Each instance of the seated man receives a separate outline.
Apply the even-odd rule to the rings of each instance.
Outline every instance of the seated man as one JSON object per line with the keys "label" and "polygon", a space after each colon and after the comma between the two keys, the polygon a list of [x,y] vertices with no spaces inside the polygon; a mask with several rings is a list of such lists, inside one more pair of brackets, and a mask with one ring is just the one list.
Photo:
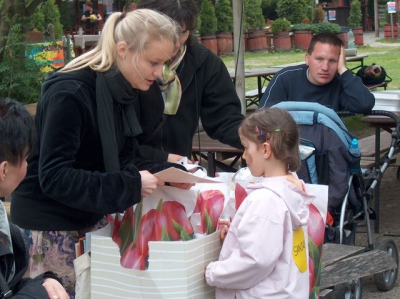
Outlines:
{"label": "seated man", "polygon": [[288,67],[277,72],[269,84],[260,102],[259,108],[269,107],[281,101],[297,101],[316,102],[331,108],[336,111],[348,111],[356,113],[368,113],[373,107],[375,103],[374,95],[363,84],[361,79],[353,74],[346,66],[345,51],[342,40],[334,34],[330,33],[322,33],[313,36],[308,49],[305,59],[306,64]]}

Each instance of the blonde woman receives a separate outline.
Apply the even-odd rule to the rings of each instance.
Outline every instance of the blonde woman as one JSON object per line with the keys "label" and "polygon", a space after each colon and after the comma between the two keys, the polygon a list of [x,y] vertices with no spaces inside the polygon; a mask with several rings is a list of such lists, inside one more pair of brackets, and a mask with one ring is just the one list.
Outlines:
{"label": "blonde woman", "polygon": [[150,174],[172,166],[168,163],[157,164],[137,158],[133,154],[137,142],[135,137],[142,132],[135,114],[135,106],[138,90],[146,91],[162,73],[163,64],[171,58],[178,37],[177,26],[170,18],[151,10],[139,10],[127,13],[113,13],[107,20],[97,47],[73,60],[60,71],[49,76],[42,86],[42,97],[37,109],[36,124],[38,135],[38,146],[29,163],[27,176],[13,195],[11,219],[24,230],[30,239],[30,265],[27,273],[32,276],[49,270],[57,273],[64,283],[71,298],[74,298],[74,277],[75,242],[86,232],[101,227],[103,216],[110,213],[120,212],[137,203],[156,188],[165,183]]}

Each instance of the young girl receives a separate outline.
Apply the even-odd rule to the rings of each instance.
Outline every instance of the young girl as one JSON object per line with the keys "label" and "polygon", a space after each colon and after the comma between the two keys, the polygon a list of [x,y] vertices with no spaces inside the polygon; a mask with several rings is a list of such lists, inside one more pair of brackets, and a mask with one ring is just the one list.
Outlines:
{"label": "young girl", "polygon": [[205,275],[207,283],[212,286],[216,286],[216,298],[309,298],[309,286],[307,232],[306,226],[308,218],[308,206],[315,197],[307,191],[303,182],[297,179],[291,172],[297,171],[300,166],[299,147],[299,136],[297,125],[288,112],[277,108],[267,108],[256,112],[245,119],[239,128],[240,139],[245,149],[243,156],[253,176],[264,177],[259,183],[248,185],[247,190],[248,195],[239,208],[229,228],[221,233],[221,238],[224,242],[218,261],[210,263],[206,269]]}

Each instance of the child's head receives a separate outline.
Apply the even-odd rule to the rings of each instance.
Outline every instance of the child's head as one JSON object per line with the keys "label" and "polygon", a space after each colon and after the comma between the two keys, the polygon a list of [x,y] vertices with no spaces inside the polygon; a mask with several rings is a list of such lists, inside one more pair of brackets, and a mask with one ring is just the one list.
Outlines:
{"label": "child's head", "polygon": [[[299,152],[299,133],[297,124],[292,117],[287,111],[277,108],[266,108],[257,111],[245,118],[239,128],[239,133],[241,137],[244,137],[251,142],[255,143],[258,148],[262,148],[266,142],[269,144],[272,152],[275,159],[281,161],[286,165],[288,171],[296,171],[300,168],[301,162]],[[264,153],[260,150],[260,154]]]}
{"label": "child's head", "polygon": [[36,141],[36,137],[34,123],[32,118],[28,111],[24,108],[22,104],[16,101],[10,100],[5,100],[0,97],[0,196],[8,196],[17,187],[24,177],[26,173],[26,169],[27,165],[26,160],[30,152],[34,148]]}

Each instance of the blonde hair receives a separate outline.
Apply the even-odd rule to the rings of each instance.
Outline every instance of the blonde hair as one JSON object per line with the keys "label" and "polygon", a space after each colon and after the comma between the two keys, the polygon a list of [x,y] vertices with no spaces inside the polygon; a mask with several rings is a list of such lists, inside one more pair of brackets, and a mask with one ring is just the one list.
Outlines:
{"label": "blonde hair", "polygon": [[278,108],[264,108],[253,113],[243,120],[239,128],[239,133],[260,146],[265,142],[269,142],[273,153],[276,159],[285,162],[290,171],[296,171],[300,169],[301,163],[299,151],[299,142],[300,144],[298,125],[290,114],[290,113],[285,110]]}
{"label": "blonde hair", "polygon": [[175,22],[170,18],[153,10],[145,9],[141,9],[125,13],[117,12],[110,15],[104,25],[99,42],[95,48],[79,56],[67,64],[60,72],[69,72],[89,67],[98,72],[106,72],[114,65],[117,58],[117,43],[122,42],[126,42],[128,49],[135,54],[142,54],[145,50],[148,43],[156,40],[161,41],[166,40],[171,41],[174,45],[177,41],[179,28]]}

